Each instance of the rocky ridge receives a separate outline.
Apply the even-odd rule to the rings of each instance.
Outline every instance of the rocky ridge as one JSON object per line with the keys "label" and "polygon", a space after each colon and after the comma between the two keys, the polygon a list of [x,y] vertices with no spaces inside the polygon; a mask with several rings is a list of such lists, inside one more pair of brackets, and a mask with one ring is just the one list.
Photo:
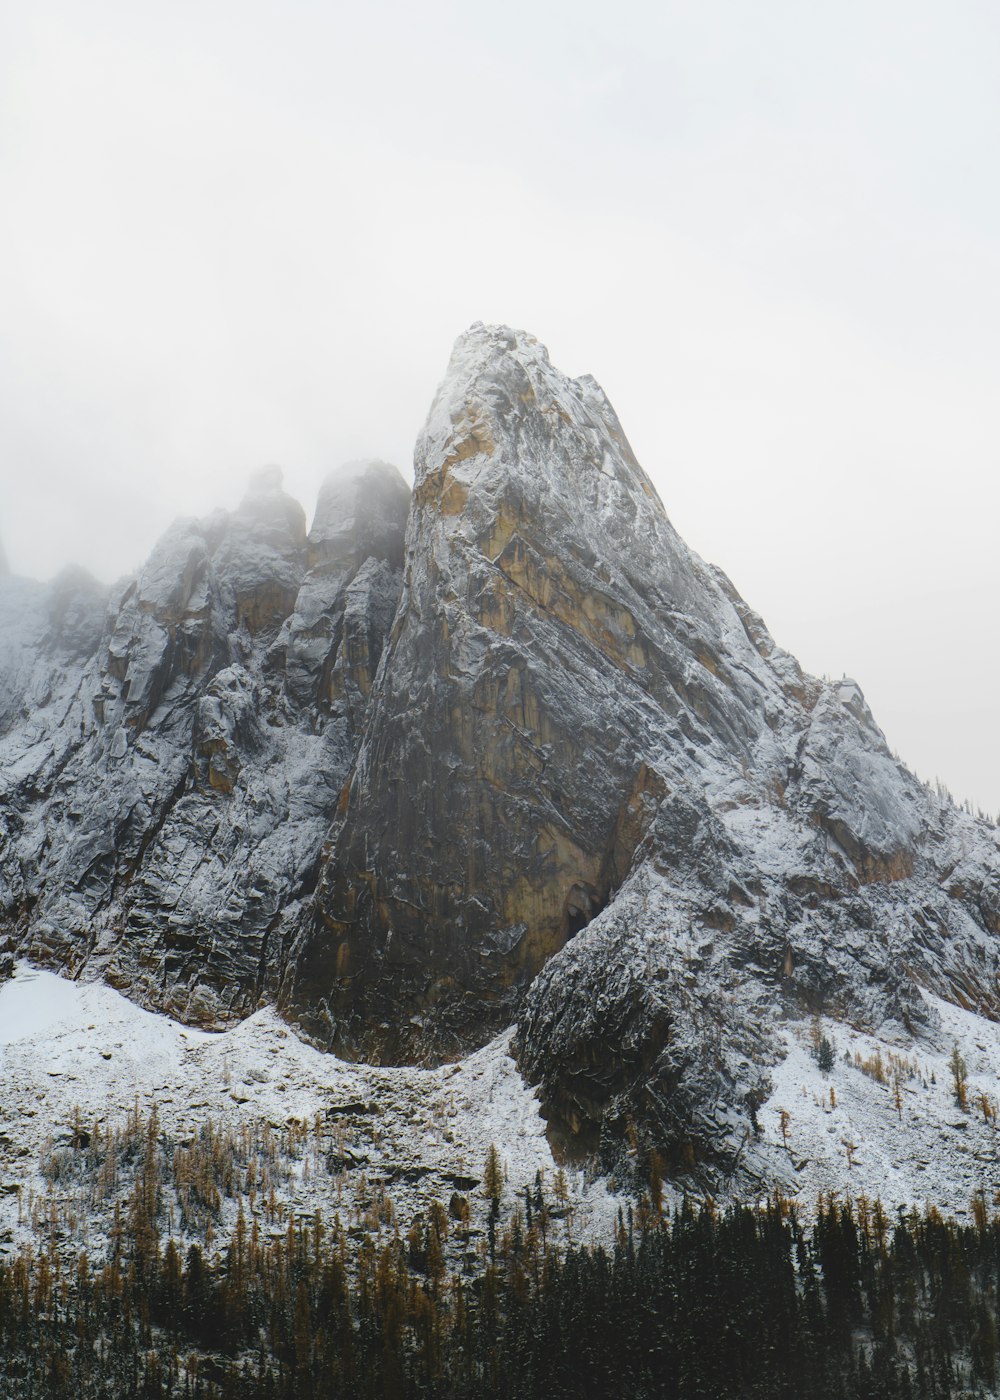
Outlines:
{"label": "rocky ridge", "polygon": [[238,510],[171,526],[138,576],[106,590],[77,571],[44,586],[10,578],[0,589],[0,896],[6,940],[36,962],[103,977],[144,1004],[211,1026],[251,1012],[276,991],[290,929],[309,894],[399,592],[408,488],[394,467],[369,462],[346,469],[324,484],[310,532],[301,507],[282,491],[277,468],[258,473]]}
{"label": "rocky ridge", "polygon": [[214,1025],[271,1000],[317,1044],[356,1059],[441,1062],[483,1044],[514,1021],[521,1069],[539,1086],[553,1142],[612,1164],[628,1142],[658,1146],[673,1172],[709,1183],[749,1172],[759,1113],[787,1047],[778,1021],[818,1011],[904,1043],[941,1040],[941,1019],[920,988],[996,1019],[1000,910],[997,831],[929,791],[892,756],[858,686],[808,678],[723,576],[680,541],[598,384],[561,375],[533,336],[479,324],[461,337],[417,447],[413,502],[393,469],[370,466],[326,487],[308,538],[301,513],[265,474],[236,514],[174,526],[137,579],[109,593],[78,577],[43,589],[15,579],[0,583],[0,726],[3,913],[9,943],[35,960],[106,977],[141,1002]]}

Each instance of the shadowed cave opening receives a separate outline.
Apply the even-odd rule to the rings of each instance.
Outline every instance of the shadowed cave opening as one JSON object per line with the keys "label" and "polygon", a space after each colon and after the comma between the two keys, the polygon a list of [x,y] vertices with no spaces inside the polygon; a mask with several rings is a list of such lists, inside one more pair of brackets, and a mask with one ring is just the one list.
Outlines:
{"label": "shadowed cave opening", "polygon": [[567,895],[565,911],[566,942],[572,939],[606,908],[610,898],[611,891],[600,894],[590,886],[574,884]]}

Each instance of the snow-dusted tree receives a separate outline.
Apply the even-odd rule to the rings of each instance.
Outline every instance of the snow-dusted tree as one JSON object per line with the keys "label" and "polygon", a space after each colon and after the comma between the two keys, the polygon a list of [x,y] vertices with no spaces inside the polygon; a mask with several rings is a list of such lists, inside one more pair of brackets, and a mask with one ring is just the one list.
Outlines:
{"label": "snow-dusted tree", "polygon": [[503,1189],[503,1173],[498,1152],[495,1144],[491,1143],[487,1153],[484,1176],[484,1188],[488,1197],[497,1200],[501,1197]]}
{"label": "snow-dusted tree", "polygon": [[782,1107],[779,1111],[779,1124],[784,1147],[787,1151],[788,1143],[788,1130],[790,1125],[791,1117],[790,1113]]}
{"label": "snow-dusted tree", "polygon": [[964,1111],[967,1107],[967,1066],[956,1042],[953,1046],[948,1064],[952,1074],[956,1104]]}

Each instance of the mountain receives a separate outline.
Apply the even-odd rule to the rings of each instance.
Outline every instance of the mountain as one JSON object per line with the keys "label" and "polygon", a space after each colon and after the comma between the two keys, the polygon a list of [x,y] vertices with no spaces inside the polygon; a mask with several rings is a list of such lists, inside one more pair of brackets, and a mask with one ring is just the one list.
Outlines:
{"label": "mountain", "polygon": [[137,578],[107,590],[76,573],[47,586],[0,578],[0,891],[7,949],[75,976],[102,977],[139,1003],[205,1026],[222,1026],[269,1002],[317,1045],[347,1059],[436,1064],[466,1054],[515,1023],[514,1053],[539,1096],[558,1150],[613,1165],[636,1141],[657,1149],[671,1173],[708,1183],[778,1173],[777,1159],[755,1156],[760,1114],[789,1051],[785,1019],[824,1015],[906,1046],[943,1044],[942,1001],[998,1018],[999,833],[926,788],[893,757],[856,682],[818,682],[778,647],[723,573],[700,560],[679,538],[597,383],[563,376],[530,334],[476,324],[459,340],[417,446],[412,497],[394,468],[363,463],[326,483],[310,531],[272,469],[258,476],[237,512],[174,525]]}

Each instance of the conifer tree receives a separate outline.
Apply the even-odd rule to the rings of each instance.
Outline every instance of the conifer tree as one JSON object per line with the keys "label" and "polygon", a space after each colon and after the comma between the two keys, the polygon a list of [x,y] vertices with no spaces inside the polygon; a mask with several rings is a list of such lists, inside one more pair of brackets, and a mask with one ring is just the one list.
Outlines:
{"label": "conifer tree", "polygon": [[957,1043],[954,1043],[949,1059],[949,1068],[952,1074],[956,1105],[964,1111],[967,1107],[967,1068],[966,1063],[959,1050]]}
{"label": "conifer tree", "polygon": [[499,1201],[502,1195],[503,1187],[503,1173],[498,1152],[495,1144],[491,1143],[488,1150],[485,1164],[484,1179],[484,1189],[487,1196],[493,1200]]}

